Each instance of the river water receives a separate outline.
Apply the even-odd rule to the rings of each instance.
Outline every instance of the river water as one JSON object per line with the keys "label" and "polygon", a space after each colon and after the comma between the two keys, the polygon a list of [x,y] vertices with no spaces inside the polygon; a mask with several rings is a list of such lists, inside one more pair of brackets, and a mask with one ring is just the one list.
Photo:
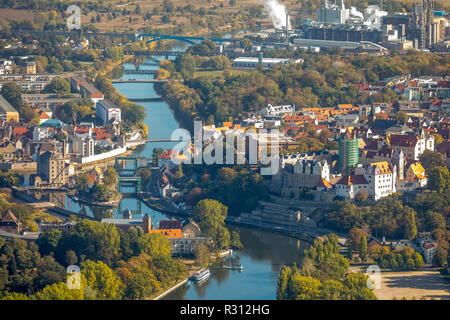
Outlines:
{"label": "river water", "polygon": [[[211,269],[211,278],[199,285],[195,283],[188,283],[168,295],[163,299],[174,300],[186,299],[190,300],[205,299],[222,300],[269,300],[276,299],[276,289],[277,279],[280,268],[283,264],[299,263],[308,244],[296,239],[252,229],[237,227],[229,227],[239,232],[244,249],[234,253],[230,258],[237,259],[244,268],[243,272],[225,269]],[[60,203],[59,205],[73,211],[83,210],[87,215],[94,216],[98,218],[109,217],[121,218],[123,210],[128,209],[132,210],[134,218],[140,218],[144,213],[149,213],[153,226],[157,227],[159,219],[169,219],[163,214],[149,208],[142,202],[133,198],[127,198],[122,200],[119,207],[110,212],[104,209],[86,206],[72,200],[64,194],[52,193],[51,197],[60,197],[52,200]],[[138,102],[146,108],[146,117],[143,122],[149,127],[149,139],[157,139],[170,138],[172,131],[180,127],[166,102]],[[158,98],[152,83],[115,83],[115,88],[127,98]],[[134,150],[133,155],[151,158],[154,147],[166,149],[174,146],[176,142],[157,142],[139,146]],[[130,75],[124,74],[122,79],[145,78],[149,75]],[[141,65],[141,68],[156,69],[158,66]],[[131,64],[124,64],[124,68],[129,69],[136,68]]]}
{"label": "river water", "polygon": [[[210,278],[200,285],[196,284],[187,284],[168,295],[164,299],[187,299],[191,300],[204,299],[230,299],[243,300],[247,299],[268,300],[276,298],[276,286],[278,274],[281,266],[286,263],[300,262],[303,252],[307,244],[298,240],[279,235],[273,234],[252,229],[232,227],[240,233],[244,249],[233,254],[232,259],[239,259],[244,268],[243,272],[225,269],[213,269]],[[169,106],[164,102],[143,102],[142,104],[146,109],[147,115],[144,121],[149,127],[149,139],[170,138],[172,131],[179,127]],[[114,85],[117,90],[128,98],[158,98],[151,83],[118,83]],[[136,156],[151,157],[153,148],[160,147],[165,149],[173,147],[175,143],[167,142],[148,143],[144,146],[140,146],[133,152]],[[152,222],[155,226],[154,219],[160,219],[165,217],[152,209]],[[145,75],[124,75],[123,78],[145,78]],[[125,64],[123,68],[132,69],[134,65]],[[141,66],[141,68],[153,68],[150,66]],[[147,212],[146,207],[142,212]]]}
{"label": "river water", "polygon": [[[307,243],[280,235],[247,228],[229,227],[239,232],[244,249],[234,253],[231,258],[236,259],[244,266],[244,271],[240,272],[236,270],[220,269],[211,269],[211,278],[199,285],[195,283],[187,283],[164,298],[168,300],[189,299],[187,300],[208,299],[218,300],[222,299],[241,300],[255,299],[260,300],[270,300],[276,298],[276,286],[279,270],[283,264],[289,264],[295,261],[297,265],[301,260],[304,251],[307,247]],[[173,130],[180,128],[166,102],[145,102],[141,104],[146,108],[147,115],[144,121],[148,126],[150,139],[166,138],[170,137]],[[158,97],[153,88],[153,84],[129,83],[115,84],[116,89],[128,98],[154,98]],[[149,143],[136,149],[134,153],[140,156],[151,157],[153,148],[157,147],[168,148],[173,147],[175,143]],[[123,78],[137,78],[146,76],[132,75],[124,75]],[[134,68],[134,65],[124,65],[124,68]]]}

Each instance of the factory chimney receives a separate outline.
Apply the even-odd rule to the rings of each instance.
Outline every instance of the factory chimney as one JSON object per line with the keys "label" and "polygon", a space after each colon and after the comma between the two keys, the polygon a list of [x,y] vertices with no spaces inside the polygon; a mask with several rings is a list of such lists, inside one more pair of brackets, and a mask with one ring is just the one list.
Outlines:
{"label": "factory chimney", "polygon": [[262,69],[263,67],[263,53],[264,52],[260,51],[258,53],[258,68]]}
{"label": "factory chimney", "polygon": [[286,33],[286,45],[289,45],[289,33],[288,29],[289,25],[289,16],[287,12],[286,13],[286,27],[285,25],[286,31],[285,29]]}

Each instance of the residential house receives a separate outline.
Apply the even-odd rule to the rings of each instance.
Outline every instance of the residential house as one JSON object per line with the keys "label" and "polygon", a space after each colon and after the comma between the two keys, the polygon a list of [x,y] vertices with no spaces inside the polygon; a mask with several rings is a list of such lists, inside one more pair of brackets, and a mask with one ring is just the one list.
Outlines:
{"label": "residential house", "polygon": [[22,224],[12,212],[11,210],[8,210],[3,216],[0,221],[0,229],[11,233],[20,234],[22,230]]}

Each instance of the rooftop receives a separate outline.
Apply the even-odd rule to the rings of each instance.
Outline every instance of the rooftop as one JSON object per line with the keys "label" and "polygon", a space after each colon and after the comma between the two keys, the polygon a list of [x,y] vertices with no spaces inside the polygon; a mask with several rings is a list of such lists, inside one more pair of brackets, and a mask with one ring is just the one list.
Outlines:
{"label": "rooftop", "polygon": [[349,186],[352,185],[357,185],[368,184],[368,183],[365,178],[364,175],[344,175],[336,184]]}
{"label": "rooftop", "polygon": [[0,96],[0,111],[5,112],[17,112],[17,111],[1,94]]}

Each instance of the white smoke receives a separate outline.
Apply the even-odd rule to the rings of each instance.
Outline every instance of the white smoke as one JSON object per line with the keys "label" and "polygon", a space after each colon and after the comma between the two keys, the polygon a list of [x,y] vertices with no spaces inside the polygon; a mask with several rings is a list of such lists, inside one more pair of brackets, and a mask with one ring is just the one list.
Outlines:
{"label": "white smoke", "polygon": [[[286,28],[286,7],[278,2],[277,0],[265,0],[264,5],[265,9],[268,13],[270,17],[275,28]],[[289,16],[287,20],[288,25],[288,29],[290,26],[290,20]]]}
{"label": "white smoke", "polygon": [[359,17],[362,21],[364,18],[364,17],[362,13],[358,11],[355,7],[352,6],[350,10],[350,15],[351,15],[355,17]]}

